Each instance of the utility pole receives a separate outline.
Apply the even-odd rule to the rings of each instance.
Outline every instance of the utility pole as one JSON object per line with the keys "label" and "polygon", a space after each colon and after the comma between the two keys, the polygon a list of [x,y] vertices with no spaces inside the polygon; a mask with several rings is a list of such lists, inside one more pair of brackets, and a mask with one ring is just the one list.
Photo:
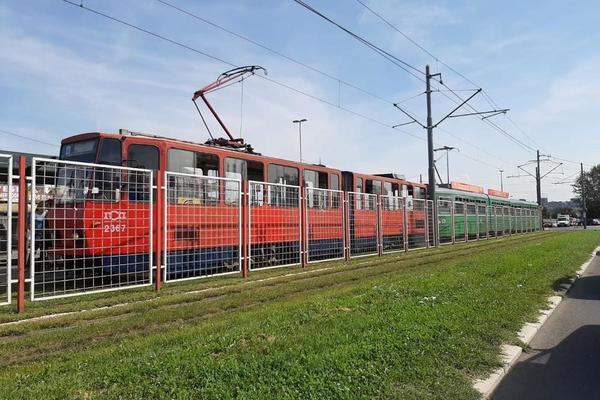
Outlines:
{"label": "utility pole", "polygon": [[586,206],[585,189],[584,174],[583,163],[581,163],[581,185],[582,207],[582,216],[583,228],[587,230],[587,213]]}
{"label": "utility pole", "polygon": [[[426,79],[426,90],[427,118],[426,123],[428,151],[428,187],[429,191],[428,198],[432,200],[434,205],[433,209],[434,215],[432,219],[433,223],[433,232],[438,232],[438,224],[437,207],[435,193],[436,186],[435,177],[433,133],[432,108],[431,97],[431,83],[430,66],[426,65],[425,71]],[[437,235],[433,234],[434,242],[434,246],[438,245],[437,241],[438,241]]]}
{"label": "utility pole", "polygon": [[501,184],[501,192],[505,191],[503,189],[503,174],[504,170],[500,169],[499,172],[500,172]]}
{"label": "utility pole", "polygon": [[536,180],[537,202],[540,207],[542,207],[541,192],[541,187],[540,166],[540,153],[538,149],[537,151],[537,159],[536,176]]}
{"label": "utility pole", "polygon": [[[433,225],[434,232],[436,232],[438,224],[437,215],[437,207],[435,195],[436,191],[436,183],[435,176],[436,170],[435,166],[433,142],[433,129],[449,118],[489,114],[488,117],[495,115],[506,113],[509,109],[504,109],[485,111],[478,111],[460,114],[455,114],[458,110],[470,101],[474,97],[482,91],[482,89],[474,89],[474,92],[460,103],[455,108],[434,124],[432,118],[432,100],[431,79],[438,76],[440,84],[442,84],[441,73],[430,74],[430,65],[425,65],[425,71],[427,118],[425,125],[396,103],[392,104],[411,120],[410,121],[392,126],[394,128],[410,124],[415,123],[427,130],[428,162],[428,198],[433,201],[434,206]],[[434,235],[434,245],[438,246],[436,234]]]}

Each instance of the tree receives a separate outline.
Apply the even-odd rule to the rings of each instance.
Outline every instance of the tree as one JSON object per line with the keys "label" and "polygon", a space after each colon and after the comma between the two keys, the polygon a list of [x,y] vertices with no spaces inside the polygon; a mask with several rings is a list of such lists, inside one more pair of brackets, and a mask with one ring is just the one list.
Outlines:
{"label": "tree", "polygon": [[588,172],[584,172],[583,177],[583,182],[581,175],[576,179],[576,182],[573,186],[573,190],[576,196],[575,200],[576,200],[579,206],[581,206],[581,194],[582,182],[585,191],[587,214],[587,218],[596,218],[600,217],[600,164],[591,168]]}

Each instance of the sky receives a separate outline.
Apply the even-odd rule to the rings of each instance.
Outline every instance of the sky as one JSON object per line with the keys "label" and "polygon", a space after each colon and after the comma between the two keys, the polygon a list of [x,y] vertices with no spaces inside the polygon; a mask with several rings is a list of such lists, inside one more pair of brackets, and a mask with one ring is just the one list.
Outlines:
{"label": "sky", "polygon": [[[184,45],[179,46],[59,0],[0,1],[0,150],[57,154],[61,138],[90,131],[117,132],[119,128],[201,142],[209,137],[190,99],[193,93],[233,66],[259,65],[267,69],[267,81],[261,74],[208,95],[234,136],[241,136],[262,154],[295,160],[299,157],[298,127],[291,120],[307,118],[302,127],[303,160],[366,173],[396,172],[412,180],[427,179],[426,131],[418,124],[390,127],[410,120],[391,104],[399,102],[404,109],[425,124],[426,104],[421,72],[408,73],[292,0],[167,1],[179,8],[289,57],[285,58],[206,23],[156,0],[83,0],[82,5]],[[542,195],[554,201],[573,198],[570,184],[583,162],[586,169],[597,163],[600,143],[595,117],[600,101],[600,3],[581,1],[569,5],[558,1],[448,1],[360,0],[402,32],[395,31],[356,0],[305,0],[309,4],[332,19],[421,71],[429,64],[433,72],[442,74],[443,83],[464,99],[476,88],[485,89],[468,103],[479,111],[508,107],[508,114],[490,117],[486,122],[475,116],[446,119],[434,132],[434,147],[451,146],[458,148],[450,153],[450,179],[500,189],[500,170],[504,170],[504,188],[512,197],[536,200],[534,179],[516,167],[535,159],[535,149],[554,158],[542,162],[542,173],[557,168],[542,180]],[[454,94],[435,82],[432,97],[433,121],[437,122],[456,106]],[[443,152],[437,152],[439,174],[446,180],[446,160]],[[209,116],[208,123],[216,137],[224,135]],[[404,34],[427,50],[433,57],[409,41]],[[533,174],[533,164],[522,167]],[[465,107],[456,113],[473,112]],[[11,132],[30,139],[10,136]]]}

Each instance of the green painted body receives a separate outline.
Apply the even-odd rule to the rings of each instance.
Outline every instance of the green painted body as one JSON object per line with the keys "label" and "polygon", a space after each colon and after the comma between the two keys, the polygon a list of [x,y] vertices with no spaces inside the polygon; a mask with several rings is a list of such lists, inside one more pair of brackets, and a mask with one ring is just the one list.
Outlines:
{"label": "green painted body", "polygon": [[[439,188],[436,192],[436,200],[442,201],[439,211],[439,227],[440,243],[449,243],[485,237],[492,237],[539,230],[540,224],[537,204],[521,200],[510,200],[487,195],[443,188]],[[451,210],[450,201],[454,201],[454,210]]]}

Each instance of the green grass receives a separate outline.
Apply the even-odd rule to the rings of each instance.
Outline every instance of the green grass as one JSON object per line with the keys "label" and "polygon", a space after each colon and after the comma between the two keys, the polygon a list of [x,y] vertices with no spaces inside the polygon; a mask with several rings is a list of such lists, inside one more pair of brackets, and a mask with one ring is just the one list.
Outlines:
{"label": "green grass", "polygon": [[[272,270],[254,274],[246,280],[230,277],[166,285],[159,297],[148,289],[30,304],[24,317],[5,309],[0,318],[6,321],[59,312],[90,310],[53,318],[0,326],[0,398],[115,398],[242,398],[265,399],[303,398],[466,399],[479,397],[471,386],[472,378],[483,376],[498,366],[499,344],[517,341],[515,334],[524,322],[533,318],[556,282],[570,276],[600,242],[600,232],[544,233],[446,247],[424,252],[358,259],[348,263],[317,264],[302,272],[298,269]],[[122,301],[129,304],[111,308]]]}

